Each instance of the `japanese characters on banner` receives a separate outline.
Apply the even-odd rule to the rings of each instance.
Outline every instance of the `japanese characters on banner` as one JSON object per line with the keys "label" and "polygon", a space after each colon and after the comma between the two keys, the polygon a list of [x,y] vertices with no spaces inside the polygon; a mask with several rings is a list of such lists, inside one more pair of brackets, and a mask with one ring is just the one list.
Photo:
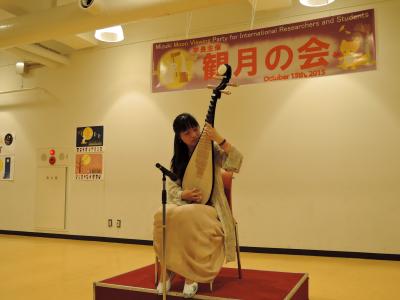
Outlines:
{"label": "japanese characters on banner", "polygon": [[15,143],[15,133],[5,132],[7,133],[0,133],[0,180],[14,180],[14,163],[15,157],[14,159]]}
{"label": "japanese characters on banner", "polygon": [[104,175],[103,168],[103,150],[104,130],[104,126],[93,126],[89,127],[81,127],[77,128],[76,135],[76,147],[77,151],[75,159],[75,173],[76,179],[83,180],[102,180]]}
{"label": "japanese characters on banner", "polygon": [[374,9],[355,12],[284,25],[247,31],[200,38],[159,43],[153,44],[153,61],[152,92],[159,92],[201,88],[206,87],[206,82],[214,76],[219,65],[226,63],[232,65],[233,81],[241,84],[245,84],[332,75],[372,70],[376,70]]}

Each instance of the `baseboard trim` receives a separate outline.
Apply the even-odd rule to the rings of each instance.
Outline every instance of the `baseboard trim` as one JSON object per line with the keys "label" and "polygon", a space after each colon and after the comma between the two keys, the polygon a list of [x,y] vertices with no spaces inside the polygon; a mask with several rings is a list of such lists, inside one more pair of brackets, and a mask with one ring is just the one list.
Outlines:
{"label": "baseboard trim", "polygon": [[320,250],[298,249],[272,248],[253,247],[241,246],[240,249],[243,252],[263,253],[274,254],[296,255],[313,256],[333,257],[344,258],[372,259],[377,260],[385,260],[400,261],[400,254],[390,254],[380,253],[360,252],[339,251],[325,250]]}
{"label": "baseboard trim", "polygon": [[93,241],[103,242],[120,243],[130,244],[149,245],[153,245],[153,241],[149,240],[129,239],[109,237],[95,236],[74,235],[53,233],[37,232],[14,231],[10,230],[0,230],[0,234],[17,235],[23,236],[40,237],[49,238],[70,239],[74,240]]}
{"label": "baseboard trim", "polygon": [[[298,249],[273,248],[257,247],[241,246],[240,249],[243,252],[278,254],[293,255],[316,256],[330,257],[351,258],[366,259],[383,260],[400,261],[400,254],[371,253],[367,252],[354,252],[342,251],[320,250]],[[117,243],[147,245],[153,245],[153,241],[149,240],[129,239],[122,238],[76,235],[62,234],[38,232],[15,231],[11,230],[0,230],[0,234],[26,236],[50,238],[69,239],[75,240],[92,241]]]}

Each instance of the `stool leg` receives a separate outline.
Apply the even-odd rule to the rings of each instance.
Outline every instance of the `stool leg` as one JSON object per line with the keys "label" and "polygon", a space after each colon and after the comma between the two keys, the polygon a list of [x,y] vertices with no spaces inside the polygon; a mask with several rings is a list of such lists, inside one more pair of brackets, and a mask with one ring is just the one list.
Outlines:
{"label": "stool leg", "polygon": [[158,269],[159,265],[159,261],[157,255],[155,258],[155,278],[154,283],[155,281],[155,287],[157,287],[159,280]]}
{"label": "stool leg", "polygon": [[236,247],[237,260],[238,268],[238,273],[239,279],[242,279],[242,273],[240,257],[240,250],[238,234],[238,225],[236,221],[235,223],[235,229]]}
{"label": "stool leg", "polygon": [[212,293],[213,289],[213,281],[212,281],[208,284],[210,284],[210,290]]}

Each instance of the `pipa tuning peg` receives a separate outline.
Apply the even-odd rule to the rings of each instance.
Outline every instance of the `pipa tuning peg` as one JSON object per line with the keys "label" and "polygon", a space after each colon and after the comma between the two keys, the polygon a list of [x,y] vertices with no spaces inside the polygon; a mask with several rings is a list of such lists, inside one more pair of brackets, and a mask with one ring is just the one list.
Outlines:
{"label": "pipa tuning peg", "polygon": [[214,89],[217,87],[213,85],[207,85],[207,88],[210,89]]}
{"label": "pipa tuning peg", "polygon": [[237,87],[240,86],[236,83],[228,83],[227,86]]}
{"label": "pipa tuning peg", "polygon": [[231,95],[231,92],[226,90],[221,90],[221,93],[228,95]]}

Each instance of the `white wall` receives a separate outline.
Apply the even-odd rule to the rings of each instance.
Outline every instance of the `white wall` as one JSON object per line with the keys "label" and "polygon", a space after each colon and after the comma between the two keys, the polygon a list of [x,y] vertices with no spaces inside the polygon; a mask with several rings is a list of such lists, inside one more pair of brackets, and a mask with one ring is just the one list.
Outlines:
{"label": "white wall", "polygon": [[[233,91],[233,95],[222,99],[217,110],[216,126],[221,133],[241,150],[245,157],[241,173],[234,180],[234,210],[240,226],[241,245],[248,246],[388,253],[400,253],[400,157],[400,88],[398,81],[400,43],[397,30],[400,26],[400,1],[387,1],[368,6],[328,12],[335,14],[375,7],[377,46],[377,71],[243,86]],[[73,162],[69,172],[67,206],[67,234],[107,236],[152,240],[152,214],[159,207],[161,183],[159,171],[154,168],[156,161],[168,165],[172,152],[173,133],[170,125],[175,116],[184,111],[192,112],[200,121],[204,119],[210,97],[209,89],[154,94],[150,93],[151,50],[153,41],[184,38],[184,29],[181,25],[187,16],[182,15],[138,23],[137,42],[122,46],[81,51],[73,55],[69,66],[56,69],[37,69],[25,81],[25,86],[41,86],[50,92],[0,96],[0,132],[11,131],[17,133],[15,182],[0,182],[0,230],[34,231],[34,207],[36,183],[36,149],[44,147],[74,147],[76,126],[105,125],[105,179],[101,182],[76,181],[73,177]],[[198,36],[249,29],[244,23],[249,17],[233,7],[230,11],[234,17],[209,26],[203,22],[217,12],[204,10],[194,15],[193,32]],[[21,82],[12,67],[2,60],[0,90],[18,88]],[[257,28],[322,17],[329,13],[319,13],[281,19],[257,19]],[[120,230],[107,228],[107,218],[122,219],[123,225]]]}

